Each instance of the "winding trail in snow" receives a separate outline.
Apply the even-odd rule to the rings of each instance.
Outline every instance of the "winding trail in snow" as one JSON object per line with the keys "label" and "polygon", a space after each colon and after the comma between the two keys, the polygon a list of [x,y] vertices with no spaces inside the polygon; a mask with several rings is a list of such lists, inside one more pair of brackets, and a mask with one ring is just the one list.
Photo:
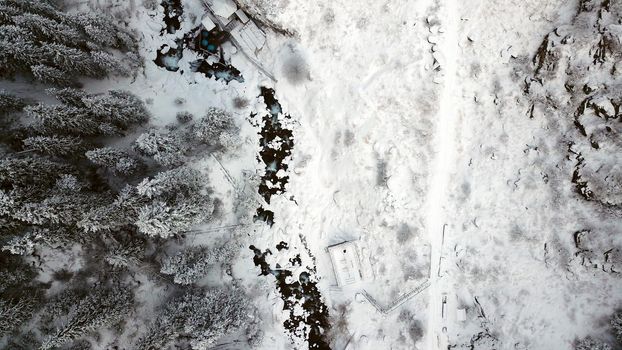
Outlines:
{"label": "winding trail in snow", "polygon": [[460,53],[458,44],[459,22],[458,5],[456,0],[445,0],[442,6],[439,18],[443,18],[441,25],[444,31],[439,47],[444,59],[440,62],[443,76],[442,80],[443,88],[439,101],[440,105],[434,139],[435,158],[429,178],[430,184],[427,201],[428,205],[428,211],[426,216],[427,230],[429,235],[431,252],[431,270],[429,293],[429,300],[427,332],[427,345],[424,349],[446,349],[448,344],[443,329],[446,325],[441,313],[444,293],[451,293],[441,284],[444,232],[443,228],[447,221],[446,204],[448,200],[448,188],[457,156],[455,139],[459,110],[459,84],[457,76],[457,63]]}

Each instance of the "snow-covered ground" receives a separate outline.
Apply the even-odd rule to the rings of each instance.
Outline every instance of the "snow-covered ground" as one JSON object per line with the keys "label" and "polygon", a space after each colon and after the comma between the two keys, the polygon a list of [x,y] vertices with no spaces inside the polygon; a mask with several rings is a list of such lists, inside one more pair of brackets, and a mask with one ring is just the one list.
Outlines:
{"label": "snow-covered ground", "polygon": [[[301,51],[310,71],[310,81],[291,85],[275,65],[281,101],[301,123],[295,131],[296,143],[289,193],[296,198],[296,205],[284,199],[274,204],[280,241],[293,232],[304,234],[318,259],[318,274],[323,277],[324,295],[336,314],[347,304],[347,341],[352,349],[403,348],[439,349],[451,344],[487,348],[557,349],[570,348],[575,337],[607,333],[606,317],[620,304],[620,281],[616,274],[574,266],[571,247],[574,232],[584,229],[614,233],[620,231],[620,213],[607,213],[578,198],[561,163],[566,149],[553,141],[559,137],[546,118],[528,119],[529,97],[523,94],[524,79],[533,74],[531,60],[545,36],[556,27],[569,23],[578,10],[578,3],[565,1],[484,2],[360,1],[314,2],[290,1],[269,15],[273,21],[297,33],[296,51]],[[431,283],[427,296],[420,294],[400,307],[425,324],[427,336],[413,344],[407,334],[411,327],[398,309],[386,316],[378,313],[357,293],[363,288],[384,304],[411,289],[418,281],[408,264],[416,260],[418,247],[430,247]],[[349,239],[358,239],[361,255],[373,272],[361,285],[337,290],[324,246]],[[403,240],[403,225],[407,225],[413,237]],[[465,309],[466,321],[456,318]],[[433,58],[438,60],[439,70],[435,72]],[[442,224],[448,224],[443,241]]]}
{"label": "snow-covered ground", "polygon": [[[262,14],[263,19],[295,34],[291,37],[268,30],[268,41],[258,57],[276,77],[276,82],[264,76],[240,54],[232,54],[231,61],[243,74],[245,83],[214,81],[188,71],[189,56],[179,62],[183,74],[164,71],[151,62],[161,44],[174,45],[175,35],[160,36],[162,9],[132,4],[132,25],[142,33],[141,51],[147,58],[144,72],[127,86],[150,101],[151,110],[163,124],[172,120],[177,111],[187,110],[199,115],[211,105],[236,112],[245,143],[234,157],[219,160],[235,181],[232,187],[219,165],[213,162],[213,186],[222,198],[231,198],[242,188],[255,185],[263,169],[256,160],[259,131],[248,122],[249,113],[266,110],[259,96],[259,86],[273,87],[285,113],[291,115],[295,142],[289,166],[287,191],[264,206],[275,213],[275,226],[249,226],[249,241],[263,251],[284,241],[303,258],[303,267],[314,267],[333,328],[329,337],[335,349],[446,349],[448,345],[473,349],[571,349],[573,339],[591,334],[607,337],[607,316],[622,303],[620,275],[580,264],[572,234],[589,229],[605,247],[620,249],[620,211],[605,210],[575,194],[572,182],[572,166],[554,123],[545,112],[529,119],[531,97],[524,93],[525,79],[534,75],[532,61],[545,36],[557,27],[570,23],[578,10],[578,1],[514,1],[400,0],[272,1],[242,0],[251,13]],[[282,324],[288,315],[270,277],[257,277],[259,271],[252,263],[253,251],[243,250],[233,272],[262,308],[266,335],[262,349],[303,348],[304,336],[292,345]],[[357,241],[364,279],[357,284],[338,289],[326,247],[347,240]],[[374,307],[365,294],[384,306],[429,281],[430,286],[385,315]],[[198,24],[203,13],[200,1],[184,0],[186,18],[179,35]],[[245,204],[247,223],[261,201],[258,197]],[[233,105],[236,97],[250,102],[242,109]],[[181,96],[187,103],[174,103]]]}

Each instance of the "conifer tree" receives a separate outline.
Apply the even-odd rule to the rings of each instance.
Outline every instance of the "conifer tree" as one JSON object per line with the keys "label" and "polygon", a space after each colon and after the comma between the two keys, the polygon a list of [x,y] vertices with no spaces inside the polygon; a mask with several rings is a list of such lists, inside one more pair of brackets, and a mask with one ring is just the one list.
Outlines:
{"label": "conifer tree", "polygon": [[12,301],[0,300],[0,337],[5,335],[16,328],[29,318],[30,318],[33,312],[33,303],[29,302],[25,299],[20,299],[16,301]]}
{"label": "conifer tree", "polygon": [[27,104],[24,99],[1,90],[0,91],[0,115],[13,112],[19,111],[23,109]]}
{"label": "conifer tree", "polygon": [[250,320],[248,316],[251,310],[247,300],[241,291],[222,289],[192,289],[182,296],[167,303],[167,307],[158,316],[144,337],[139,342],[135,348],[142,350],[164,348],[178,337],[182,336],[190,341],[192,349],[197,350],[208,349],[213,346],[216,341],[224,336],[231,334],[247,326]]}
{"label": "conifer tree", "polygon": [[75,81],[66,75],[66,73],[59,69],[54,67],[48,66],[44,64],[31,65],[30,69],[34,77],[38,80],[44,83],[49,83],[58,86],[70,86],[77,85]]}
{"label": "conifer tree", "polygon": [[133,296],[131,292],[119,286],[108,288],[98,286],[90,293],[83,298],[77,301],[66,316],[66,322],[44,341],[40,349],[52,349],[62,345],[68,342],[82,337],[102,327],[114,325],[126,317],[131,310],[133,305]]}
{"label": "conifer tree", "polygon": [[125,130],[131,126],[141,124],[145,122],[149,119],[149,114],[143,102],[136,96],[126,91],[116,90],[110,90],[107,94],[93,95],[88,95],[81,98],[83,105],[94,113],[94,115]]}
{"label": "conifer tree", "polygon": [[205,246],[196,246],[188,248],[164,260],[160,272],[174,276],[174,282],[179,284],[186,285],[192,284],[196,282],[200,279],[206,276],[210,268],[219,263],[224,262],[231,261],[235,254],[235,251],[231,245],[226,245],[222,247],[212,248]]}
{"label": "conifer tree", "polygon": [[230,136],[237,135],[239,129],[235,123],[232,116],[228,113],[220,109],[214,108],[210,108],[205,116],[198,121],[191,127],[190,132],[191,138],[196,142],[211,145],[220,145],[222,135],[226,135]]}
{"label": "conifer tree", "polygon": [[39,136],[29,137],[23,140],[24,149],[36,151],[45,154],[55,156],[65,156],[77,153],[81,151],[83,147],[83,140],[77,137],[51,135],[53,136]]}
{"label": "conifer tree", "polygon": [[141,195],[150,198],[158,197],[163,198],[173,198],[179,195],[187,197],[191,197],[197,194],[204,186],[206,179],[198,170],[185,166],[180,167],[159,173],[151,179],[145,179],[137,185],[137,192]]}
{"label": "conifer tree", "polygon": [[159,164],[163,166],[178,166],[184,163],[185,159],[185,154],[187,151],[187,147],[177,134],[160,132],[152,128],[151,130],[139,136],[134,144],[135,149],[141,154],[152,158]]}
{"label": "conifer tree", "polygon": [[4,0],[0,5],[0,63],[3,67],[2,76],[12,76],[16,74],[31,74],[36,79],[48,83],[66,86],[80,76],[102,78],[109,74],[126,75],[131,73],[123,63],[108,52],[108,48],[119,49],[125,52],[135,50],[135,41],[128,32],[114,25],[110,19],[99,16],[79,14],[67,15],[49,3],[36,0]]}
{"label": "conifer tree", "polygon": [[192,199],[170,205],[164,202],[157,200],[151,202],[140,209],[138,218],[135,224],[140,232],[149,236],[154,237],[168,238],[187,230],[200,223],[206,221],[213,209],[210,202],[206,200],[202,201],[197,197]]}
{"label": "conifer tree", "polygon": [[61,134],[89,136],[94,136],[99,134],[98,123],[92,119],[87,109],[79,108],[66,105],[49,105],[41,104],[29,106],[23,109],[27,116],[35,120],[34,128],[40,132],[46,134]]}
{"label": "conifer tree", "polygon": [[97,165],[108,169],[118,174],[129,175],[136,172],[140,167],[140,163],[135,159],[130,156],[127,152],[109,147],[94,149],[86,152],[86,157],[92,162]]}
{"label": "conifer tree", "polygon": [[610,322],[613,330],[614,334],[619,342],[622,343],[622,311],[617,311],[619,312],[614,313]]}
{"label": "conifer tree", "polygon": [[612,350],[611,346],[608,344],[602,341],[594,339],[589,336],[585,338],[577,341],[575,345],[575,350]]}

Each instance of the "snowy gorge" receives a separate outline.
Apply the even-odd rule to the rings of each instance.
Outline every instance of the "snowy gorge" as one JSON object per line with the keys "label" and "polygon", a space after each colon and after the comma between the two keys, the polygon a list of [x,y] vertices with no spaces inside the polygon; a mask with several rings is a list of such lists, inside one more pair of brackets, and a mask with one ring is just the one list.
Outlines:
{"label": "snowy gorge", "polygon": [[0,159],[0,349],[523,349],[622,349],[622,0],[527,0],[523,1],[391,0],[302,0],[0,0]]}

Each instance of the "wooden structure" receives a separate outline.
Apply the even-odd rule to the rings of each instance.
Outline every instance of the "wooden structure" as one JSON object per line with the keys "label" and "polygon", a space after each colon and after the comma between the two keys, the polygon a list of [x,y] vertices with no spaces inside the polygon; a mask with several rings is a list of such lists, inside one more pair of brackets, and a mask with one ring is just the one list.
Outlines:
{"label": "wooden structure", "polygon": [[330,246],[327,249],[329,253],[338,286],[342,287],[360,282],[362,277],[359,258],[355,243],[351,241],[347,241],[345,242]]}

